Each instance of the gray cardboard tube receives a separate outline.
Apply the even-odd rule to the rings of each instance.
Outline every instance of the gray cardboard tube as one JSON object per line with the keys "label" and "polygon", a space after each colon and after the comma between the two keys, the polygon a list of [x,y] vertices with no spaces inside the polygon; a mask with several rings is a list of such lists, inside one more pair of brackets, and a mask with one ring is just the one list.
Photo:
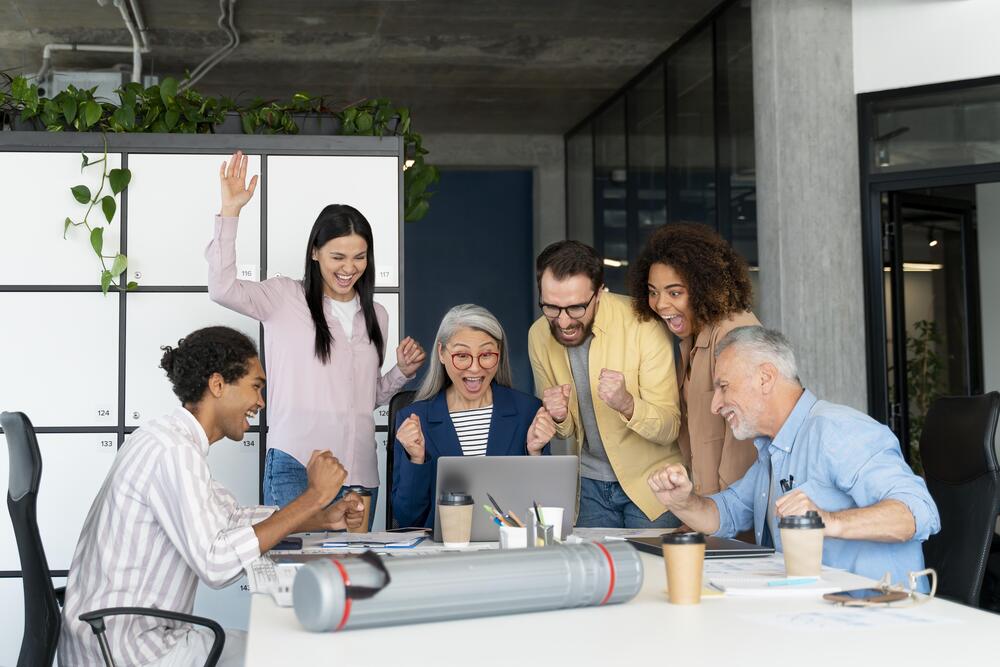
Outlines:
{"label": "gray cardboard tube", "polygon": [[417,557],[382,559],[392,578],[385,588],[370,598],[346,601],[346,580],[353,586],[378,586],[383,576],[371,565],[357,559],[341,559],[336,565],[333,558],[314,561],[300,568],[293,584],[294,611],[301,624],[308,630],[321,632],[520,613],[627,602],[637,594],[643,582],[643,567],[638,552],[625,542],[554,545],[548,548],[439,554]]}

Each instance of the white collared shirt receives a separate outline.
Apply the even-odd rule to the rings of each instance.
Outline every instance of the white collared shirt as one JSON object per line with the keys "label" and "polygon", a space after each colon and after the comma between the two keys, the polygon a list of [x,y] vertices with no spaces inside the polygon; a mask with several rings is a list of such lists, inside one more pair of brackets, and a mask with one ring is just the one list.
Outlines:
{"label": "white collared shirt", "polygon": [[[170,414],[151,421],[133,433],[122,447],[85,521],[69,572],[59,647],[59,662],[61,666],[103,665],[96,637],[88,625],[77,618],[80,614],[100,608],[134,606],[192,613],[198,579],[213,588],[221,588],[237,580],[251,562],[260,556],[259,544],[252,526],[270,516],[276,507],[241,507],[232,493],[212,478],[207,461],[209,442],[202,427],[192,414],[180,406]],[[191,627],[165,620],[138,616],[115,616],[106,618],[107,637],[117,664],[145,664],[166,654]]]}

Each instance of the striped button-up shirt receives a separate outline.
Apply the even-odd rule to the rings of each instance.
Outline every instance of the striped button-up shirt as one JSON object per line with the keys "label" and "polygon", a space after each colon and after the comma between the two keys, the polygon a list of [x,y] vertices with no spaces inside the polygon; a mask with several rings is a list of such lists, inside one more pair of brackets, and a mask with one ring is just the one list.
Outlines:
{"label": "striped button-up shirt", "polygon": [[[98,643],[89,626],[78,619],[79,614],[106,607],[137,606],[191,613],[198,580],[216,589],[233,583],[261,553],[252,525],[273,514],[275,507],[241,507],[231,493],[212,478],[207,461],[209,444],[205,431],[191,413],[179,407],[173,413],[150,422],[133,433],[119,453],[85,521],[69,572],[58,658],[61,666],[102,665]],[[107,636],[117,664],[143,665],[164,656],[191,627],[183,624],[142,616],[116,616],[107,618]]]}

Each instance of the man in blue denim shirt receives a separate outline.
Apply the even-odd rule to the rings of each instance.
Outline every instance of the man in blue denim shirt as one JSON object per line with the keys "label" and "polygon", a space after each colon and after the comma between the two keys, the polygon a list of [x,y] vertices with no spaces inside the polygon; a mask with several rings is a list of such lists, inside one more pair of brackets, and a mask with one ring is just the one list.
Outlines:
{"label": "man in blue denim shirt", "polygon": [[940,516],[923,480],[912,473],[902,457],[896,436],[885,426],[852,408],[818,400],[798,379],[794,354],[783,334],[758,327],[738,327],[718,344],[712,410],[725,418],[737,439],[753,438],[759,456],[744,477],[722,492],[704,498],[693,493],[686,468],[675,463],[651,473],[648,482],[660,501],[693,530],[728,537],[753,526],[757,542],[781,549],[778,519],[817,510],[826,524],[822,563],[879,580],[887,570],[895,582],[906,582],[908,573],[924,569],[921,542],[940,529]]}

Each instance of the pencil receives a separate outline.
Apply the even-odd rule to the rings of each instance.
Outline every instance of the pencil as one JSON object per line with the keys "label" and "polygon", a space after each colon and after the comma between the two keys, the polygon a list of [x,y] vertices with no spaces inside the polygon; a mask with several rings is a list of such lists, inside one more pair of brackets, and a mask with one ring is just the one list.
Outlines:
{"label": "pencil", "polygon": [[508,517],[514,521],[516,527],[524,527],[524,524],[519,518],[513,511],[508,511]]}

